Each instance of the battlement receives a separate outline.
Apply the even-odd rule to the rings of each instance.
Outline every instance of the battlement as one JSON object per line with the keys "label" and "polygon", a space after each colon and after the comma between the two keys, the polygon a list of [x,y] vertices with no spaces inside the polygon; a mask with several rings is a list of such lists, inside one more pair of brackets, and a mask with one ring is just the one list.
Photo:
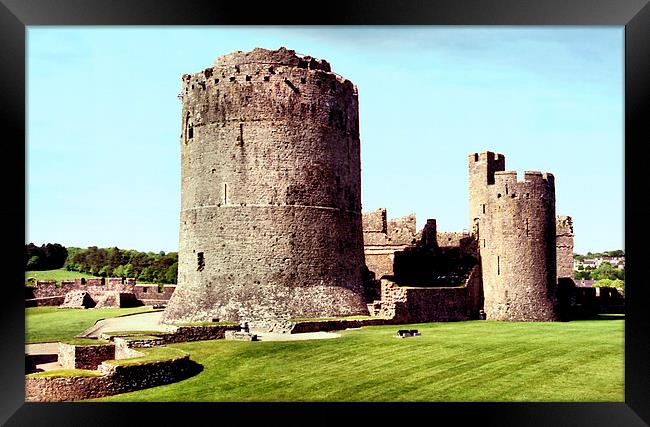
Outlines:
{"label": "battlement", "polygon": [[387,233],[387,213],[386,208],[380,208],[374,211],[362,214],[362,227],[364,232],[372,232]]}
{"label": "battlement", "polygon": [[317,59],[310,56],[297,54],[294,50],[288,49],[283,46],[276,50],[270,50],[262,48],[256,48],[249,52],[238,51],[221,56],[214,61],[214,67],[224,67],[235,66],[254,63],[255,64],[270,64],[283,65],[301,68],[320,70],[327,72],[331,72],[331,65],[325,60]]}
{"label": "battlement", "polygon": [[496,153],[489,151],[486,151],[478,153],[470,153],[468,156],[469,163],[478,162],[505,162],[505,156],[502,154]]}
{"label": "battlement", "polygon": [[496,171],[494,174],[494,181],[495,185],[516,184],[521,185],[525,185],[528,183],[541,183],[554,184],[554,177],[552,173],[535,171],[525,171],[524,173],[523,180],[518,181],[518,175],[516,171]]}

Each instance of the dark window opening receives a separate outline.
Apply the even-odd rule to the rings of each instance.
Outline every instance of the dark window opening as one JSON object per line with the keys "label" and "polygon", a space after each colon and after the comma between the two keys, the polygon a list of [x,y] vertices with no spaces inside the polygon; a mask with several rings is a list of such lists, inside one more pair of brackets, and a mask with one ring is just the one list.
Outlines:
{"label": "dark window opening", "polygon": [[158,287],[158,293],[163,293],[163,287]]}
{"label": "dark window opening", "polygon": [[227,204],[227,183],[224,183],[223,186],[223,201],[224,205]]}
{"label": "dark window opening", "polygon": [[479,160],[479,156],[478,153],[475,153],[474,156],[474,161],[478,161]]}
{"label": "dark window opening", "polygon": [[268,82],[270,80],[270,76],[264,76],[264,81]]}
{"label": "dark window opening", "polygon": [[218,78],[214,80],[214,83],[217,84],[219,83],[219,79]]}
{"label": "dark window opening", "polygon": [[482,204],[482,213],[485,214],[486,212],[486,205],[484,204]]}
{"label": "dark window opening", "polygon": [[202,252],[198,252],[197,255],[197,271],[203,271],[203,270],[205,266],[204,253]]}
{"label": "dark window opening", "polygon": [[508,186],[506,183],[505,188],[505,193],[507,196],[508,192]]}
{"label": "dark window opening", "polygon": [[148,289],[147,287],[143,287],[143,293],[147,293]]}
{"label": "dark window opening", "polygon": [[269,73],[274,74],[275,74],[274,67],[269,67],[268,70]]}
{"label": "dark window opening", "polygon": [[246,76],[245,80],[247,81],[251,81],[251,77],[250,75],[246,75]]}
{"label": "dark window opening", "polygon": [[185,141],[187,144],[187,140],[193,138],[193,126],[192,124],[190,112],[187,112],[185,120],[185,130],[186,128],[185,137]]}
{"label": "dark window opening", "polygon": [[501,194],[499,192],[497,195],[497,198],[501,198]]}
{"label": "dark window opening", "polygon": [[497,275],[500,275],[500,258],[501,257],[497,256]]}
{"label": "dark window opening", "polygon": [[301,84],[305,84],[306,82],[306,78],[302,77],[300,80]]}
{"label": "dark window opening", "polygon": [[527,218],[526,221],[526,236],[529,236],[529,223]]}
{"label": "dark window opening", "polygon": [[483,246],[485,249],[486,245],[486,240],[485,239],[481,239],[483,240]]}
{"label": "dark window opening", "polygon": [[235,80],[235,77],[233,76],[228,79],[232,82],[236,81]]}

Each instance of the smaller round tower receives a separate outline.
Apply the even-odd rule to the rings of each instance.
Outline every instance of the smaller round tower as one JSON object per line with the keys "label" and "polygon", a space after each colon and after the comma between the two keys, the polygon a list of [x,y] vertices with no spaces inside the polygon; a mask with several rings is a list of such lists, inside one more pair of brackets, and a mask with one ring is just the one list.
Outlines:
{"label": "smaller round tower", "polygon": [[484,297],[484,310],[489,320],[533,321],[557,321],[555,289],[556,285],[556,229],[554,176],[549,173],[525,171],[523,181],[517,181],[517,172],[495,171],[493,184],[485,187],[485,213],[480,216],[480,238],[479,243],[482,265]]}

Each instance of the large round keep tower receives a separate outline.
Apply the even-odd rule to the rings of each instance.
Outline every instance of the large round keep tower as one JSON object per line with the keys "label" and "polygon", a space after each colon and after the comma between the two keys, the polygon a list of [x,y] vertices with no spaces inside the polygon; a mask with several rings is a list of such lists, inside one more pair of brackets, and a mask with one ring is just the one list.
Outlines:
{"label": "large round keep tower", "polygon": [[178,285],[163,316],[163,322],[224,320],[239,321],[258,321],[296,317],[342,316],[367,312],[362,289],[362,268],[364,264],[360,192],[360,150],[357,89],[351,82],[333,73],[327,61],[301,56],[284,48],[274,51],[257,48],[250,52],[236,52],[217,58],[213,67],[182,77],[181,204]]}

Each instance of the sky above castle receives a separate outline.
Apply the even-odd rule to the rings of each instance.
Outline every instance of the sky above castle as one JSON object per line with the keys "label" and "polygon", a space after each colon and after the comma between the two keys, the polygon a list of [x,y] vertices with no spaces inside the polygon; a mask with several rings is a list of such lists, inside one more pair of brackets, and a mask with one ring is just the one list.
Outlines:
{"label": "sky above castle", "polygon": [[329,61],[333,71],[351,80],[359,90],[363,212],[386,206],[390,218],[416,213],[418,229],[433,217],[442,231],[459,231],[468,228],[467,154],[490,150],[506,155],[506,170],[516,170],[522,179],[524,169],[553,172],[556,182],[557,214],[573,216],[576,252],[583,253],[624,248],[624,27],[392,27],[28,27],[27,36],[26,242],[86,247],[91,245],[148,251],[177,251],[179,233],[181,104],[178,98],[182,75],[210,67],[216,57],[233,51],[283,47]]}

